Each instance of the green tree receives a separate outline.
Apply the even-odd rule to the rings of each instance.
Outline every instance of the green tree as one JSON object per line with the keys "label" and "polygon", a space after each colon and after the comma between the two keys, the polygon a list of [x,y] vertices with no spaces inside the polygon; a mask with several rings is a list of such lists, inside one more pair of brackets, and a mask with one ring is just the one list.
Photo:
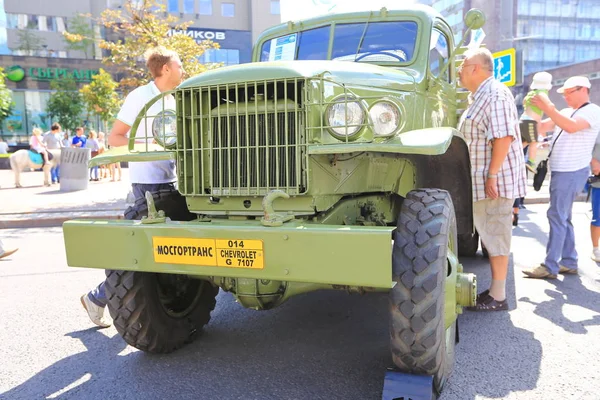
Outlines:
{"label": "green tree", "polygon": [[94,31],[90,23],[90,17],[87,15],[80,14],[69,20],[69,32],[70,32],[81,37],[81,40],[75,41],[71,41],[64,37],[68,50],[75,51],[80,51],[84,53],[86,60],[89,55],[94,56]]}
{"label": "green tree", "polygon": [[46,42],[45,39],[35,32],[31,26],[26,29],[22,29],[18,30],[17,34],[18,38],[18,45],[17,50],[21,50],[27,55],[33,56],[37,52],[41,51],[43,46]]}
{"label": "green tree", "polygon": [[[143,63],[143,55],[148,48],[161,45],[177,52],[188,75],[192,76],[205,71],[207,67],[199,62],[198,58],[207,50],[220,47],[217,43],[206,41],[198,43],[191,37],[180,34],[170,34],[172,28],[176,31],[185,31],[191,22],[178,23],[178,18],[171,15],[165,16],[166,6],[162,0],[126,0],[122,8],[116,10],[106,9],[95,22],[106,29],[107,40],[100,40],[98,45],[108,53],[102,58],[105,64],[116,68],[124,74],[119,83],[125,91],[148,82],[151,78]],[[77,42],[84,39],[84,35],[73,32],[64,32],[65,39],[71,42]]]}
{"label": "green tree", "polygon": [[92,77],[92,82],[83,86],[80,90],[85,105],[88,111],[92,114],[99,116],[101,121],[106,124],[113,120],[120,107],[122,101],[119,95],[116,91],[119,85],[108,72],[101,68],[98,73]]}
{"label": "green tree", "polygon": [[12,115],[15,106],[14,102],[12,98],[12,91],[8,88],[6,86],[5,82],[6,76],[4,72],[4,69],[0,67],[0,133],[3,133],[3,123],[8,117]]}
{"label": "green tree", "polygon": [[81,115],[84,110],[84,105],[82,96],[78,89],[76,81],[73,77],[68,77],[55,80],[51,82],[51,88],[56,91],[51,94],[47,103],[46,112],[51,115],[53,120],[57,120],[66,130],[71,131],[81,124]]}

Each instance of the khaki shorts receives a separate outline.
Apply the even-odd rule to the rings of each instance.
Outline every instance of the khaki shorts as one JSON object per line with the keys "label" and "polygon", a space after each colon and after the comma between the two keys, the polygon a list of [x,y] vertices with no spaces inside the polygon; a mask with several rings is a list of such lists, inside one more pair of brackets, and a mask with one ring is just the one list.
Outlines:
{"label": "khaki shorts", "polygon": [[496,199],[487,199],[475,202],[473,205],[474,215],[474,223],[482,242],[485,246],[490,256],[509,256],[512,236],[512,212],[514,199],[498,198]]}

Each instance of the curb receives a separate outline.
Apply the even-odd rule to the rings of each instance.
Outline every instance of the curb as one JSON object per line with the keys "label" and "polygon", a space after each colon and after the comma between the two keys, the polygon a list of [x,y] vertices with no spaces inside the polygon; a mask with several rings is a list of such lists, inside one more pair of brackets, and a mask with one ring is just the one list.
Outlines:
{"label": "curb", "polygon": [[[536,204],[549,203],[550,199],[549,194],[548,196],[540,197],[533,197],[531,198],[525,197],[524,202],[524,204]],[[576,197],[575,202],[586,202],[587,198],[587,194],[581,194]]]}
{"label": "curb", "polygon": [[0,229],[12,229],[31,228],[54,227],[61,227],[64,222],[75,219],[80,220],[119,220],[123,219],[123,213],[121,212],[120,214],[99,216],[94,215],[72,216],[59,216],[47,218],[27,219],[0,221]]}

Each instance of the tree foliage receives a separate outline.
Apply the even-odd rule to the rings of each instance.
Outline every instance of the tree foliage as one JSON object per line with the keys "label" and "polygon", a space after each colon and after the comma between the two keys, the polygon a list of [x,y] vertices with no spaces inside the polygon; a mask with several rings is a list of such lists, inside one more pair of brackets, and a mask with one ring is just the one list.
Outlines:
{"label": "tree foliage", "polygon": [[12,115],[15,106],[14,102],[12,98],[12,91],[8,88],[6,86],[5,82],[6,76],[4,72],[4,69],[0,67],[0,131],[2,131],[2,124],[8,117]]}
{"label": "tree foliage", "polygon": [[31,29],[21,29],[17,31],[18,41],[18,45],[17,50],[25,51],[26,55],[34,56],[37,52],[41,51],[43,46],[46,42],[44,38]]}
{"label": "tree foliage", "polygon": [[[148,82],[151,78],[144,64],[143,55],[147,49],[161,45],[177,52],[188,75],[192,76],[205,71],[207,67],[199,62],[198,57],[211,48],[219,48],[218,44],[207,40],[199,43],[192,38],[182,34],[170,35],[170,30],[185,31],[192,22],[179,23],[177,17],[167,14],[165,4],[159,0],[126,0],[122,8],[114,10],[110,9],[104,10],[96,22],[106,29],[106,38],[99,41],[99,47],[107,52],[102,61],[107,65],[116,67],[124,76],[119,82],[125,91]],[[72,32],[65,32],[64,36],[68,41],[75,42],[83,40],[85,36]]]}
{"label": "tree foliage", "polygon": [[98,73],[92,77],[92,82],[83,86],[80,90],[85,105],[88,111],[93,114],[99,116],[102,121],[106,123],[112,121],[119,109],[122,101],[119,95],[116,91],[119,85],[118,83],[114,81],[111,75],[101,68]]}
{"label": "tree foliage", "polygon": [[72,131],[81,124],[81,115],[84,110],[84,105],[82,96],[78,89],[76,81],[73,77],[68,77],[55,80],[51,82],[51,88],[56,91],[51,94],[46,107],[46,112],[51,115],[53,120],[57,120],[65,129]]}
{"label": "tree foliage", "polygon": [[90,17],[87,15],[80,14],[69,20],[69,31],[74,34],[80,36],[82,40],[74,41],[69,41],[65,36],[65,41],[67,45],[67,50],[80,51],[84,53],[86,59],[94,54],[94,31],[90,24]]}

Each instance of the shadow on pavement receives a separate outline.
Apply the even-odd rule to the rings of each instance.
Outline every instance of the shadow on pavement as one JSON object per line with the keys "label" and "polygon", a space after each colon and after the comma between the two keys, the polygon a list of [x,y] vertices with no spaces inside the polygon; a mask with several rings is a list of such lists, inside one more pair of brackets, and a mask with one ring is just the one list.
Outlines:
{"label": "shadow on pavement", "polygon": [[[460,342],[458,346],[454,373],[440,400],[465,400],[479,398],[507,398],[512,393],[536,389],[540,373],[542,346],[539,340],[535,339],[533,332],[515,326],[511,318],[511,312],[475,312],[465,311],[460,318]],[[487,259],[477,257],[462,260],[466,272],[476,273],[479,292],[489,287],[490,277],[489,263]],[[507,278],[507,294],[510,310],[515,310],[517,303],[515,294],[514,265],[511,257],[509,267],[509,274]]]}
{"label": "shadow on pavement", "polygon": [[[549,280],[547,281],[555,286],[556,290],[545,289],[545,293],[551,299],[537,303],[526,297],[521,298],[520,301],[529,303],[535,305],[534,313],[546,319],[570,333],[579,334],[588,334],[586,326],[595,325],[600,325],[600,293],[589,289],[584,286],[581,276],[570,276],[566,275],[563,281],[557,280]],[[575,306],[580,308],[577,310],[565,311],[565,306]],[[573,317],[582,316],[575,321],[566,317],[567,314]],[[586,318],[588,314],[595,314],[592,318]]]}
{"label": "shadow on pavement", "polygon": [[[99,332],[97,327],[85,330],[72,332],[65,335],[80,340],[88,350],[64,358],[44,369],[23,383],[8,391],[0,394],[0,398],[6,399],[73,398],[86,398],[86,393],[90,395],[94,392],[88,387],[94,382],[101,378],[106,368],[107,361],[114,358],[125,348],[126,344],[118,334],[110,338]],[[81,382],[78,386],[67,389],[76,382]],[[35,353],[30,356],[35,357]]]}
{"label": "shadow on pavement", "polygon": [[[14,399],[46,398],[87,377],[83,383],[52,398],[173,399],[362,399],[381,399],[385,369],[391,365],[388,326],[388,294],[350,295],[342,292],[322,291],[298,296],[274,310],[263,312],[247,310],[236,304],[230,294],[220,292],[213,318],[197,341],[170,355],[148,355],[128,347],[118,334],[110,338],[93,329],[69,333],[71,337],[79,339],[88,350],[61,359],[0,397]],[[501,398],[517,391],[525,391],[535,388],[539,375],[542,347],[531,332],[514,326],[508,312],[482,313],[465,313],[460,319],[460,342],[456,348],[457,360],[453,375],[440,400],[469,400],[479,396]],[[486,260],[477,258],[469,261],[468,269],[489,278],[489,268]],[[511,273],[509,280],[511,307],[514,303],[514,277]]]}
{"label": "shadow on pavement", "polygon": [[545,247],[548,241],[548,234],[540,229],[539,225],[535,222],[531,220],[529,216],[535,212],[527,210],[520,210],[519,215],[519,226],[515,227],[512,232],[514,241],[516,236],[517,237],[534,238],[540,244]]}

